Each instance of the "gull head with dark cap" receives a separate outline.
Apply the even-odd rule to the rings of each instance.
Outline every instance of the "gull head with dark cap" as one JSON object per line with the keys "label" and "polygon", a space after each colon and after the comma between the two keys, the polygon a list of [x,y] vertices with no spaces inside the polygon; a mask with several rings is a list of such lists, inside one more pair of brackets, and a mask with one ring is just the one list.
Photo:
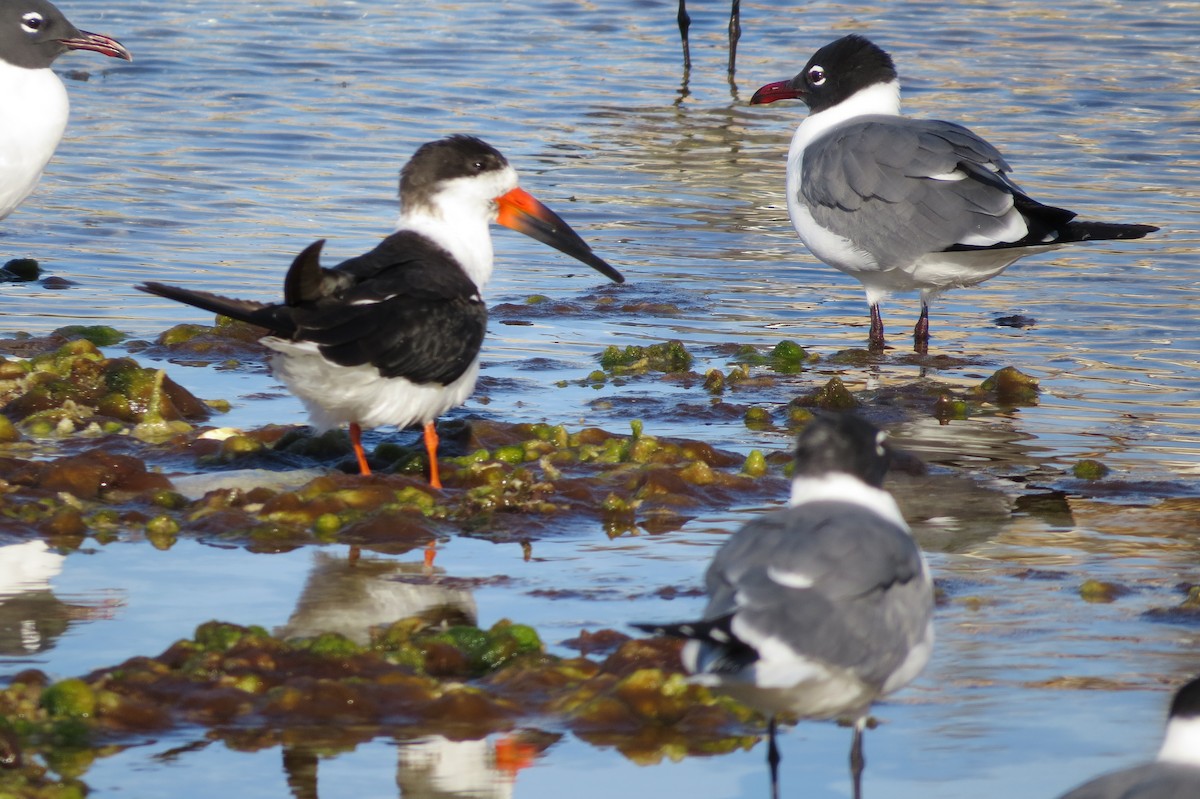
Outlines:
{"label": "gull head with dark cap", "polygon": [[898,107],[899,88],[896,69],[890,55],[866,38],[855,33],[836,40],[820,48],[809,60],[801,72],[789,80],[765,85],[755,92],[750,104],[763,104],[785,99],[801,99],[814,114],[834,107],[862,91],[887,86]]}
{"label": "gull head with dark cap", "polygon": [[26,69],[40,69],[48,67],[61,55],[70,50],[90,50],[109,56],[131,61],[132,57],[129,51],[112,37],[80,30],[68,20],[62,12],[46,0],[1,0],[0,5],[0,59],[14,66]]}

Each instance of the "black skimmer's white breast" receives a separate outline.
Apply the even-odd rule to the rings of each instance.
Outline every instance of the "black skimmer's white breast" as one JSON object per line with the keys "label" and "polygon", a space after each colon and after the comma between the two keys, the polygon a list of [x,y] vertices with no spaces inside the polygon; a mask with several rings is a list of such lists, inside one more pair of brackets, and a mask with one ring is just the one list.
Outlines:
{"label": "black skimmer's white breast", "polygon": [[1155,761],[1102,775],[1064,794],[1060,799],[1193,799],[1200,796],[1200,677],[1186,684],[1176,693],[1171,705],[1163,743]]}
{"label": "black skimmer's white breast", "polygon": [[927,564],[892,496],[881,487],[891,458],[879,429],[853,415],[818,417],[799,434],[789,508],[752,519],[719,549],[705,576],[710,600],[700,620],[666,625],[636,624],[642,630],[687,639],[682,654],[684,665],[696,680],[729,694],[767,714],[772,793],[778,794],[775,716],[782,712],[804,718],[852,720],[855,724],[851,758],[855,797],[860,794],[862,764],[861,735],[872,701],[911,682],[925,666],[933,648],[933,589]]}
{"label": "black skimmer's white breast", "polygon": [[396,231],[371,251],[326,270],[318,264],[324,240],[313,243],[296,257],[285,279],[283,303],[273,304],[239,300],[157,283],[138,286],[141,290],[267,328],[272,334],[261,341],[275,352],[271,360],[272,372],[303,402],[315,427],[324,430],[347,424],[362,474],[371,473],[360,440],[361,427],[424,425],[432,486],[441,487],[437,468],[435,418],[466,401],[476,384],[488,312],[480,293],[493,272],[493,251],[489,225],[493,220],[568,253],[618,283],[624,278],[601,258],[558,216],[518,186],[517,174],[500,152],[477,138],[458,135],[422,145],[402,170],[400,181],[401,210]]}
{"label": "black skimmer's white breast", "polygon": [[786,169],[787,204],[791,221],[804,243],[817,258],[859,280],[865,287],[871,312],[870,346],[878,350],[885,346],[879,302],[895,291],[921,291],[922,309],[914,334],[917,351],[927,351],[929,300],[947,289],[973,285],[995,276],[1021,257],[1079,241],[1140,238],[1159,228],[1149,225],[1073,221],[1076,213],[1035,201],[1008,178],[1009,166],[996,148],[963,126],[943,121],[907,118],[900,115],[900,86],[891,56],[862,36],[849,35],[820,48],[795,78],[762,86],[751,99],[752,105],[801,98],[811,110],[792,138]]}
{"label": "black skimmer's white breast", "polygon": [[67,91],[50,66],[58,57],[70,50],[91,50],[109,56],[132,61],[131,55],[125,47],[110,37],[79,30],[54,6],[44,0],[3,0],[0,4],[0,219],[6,217],[32,192],[64,133],[69,111]]}

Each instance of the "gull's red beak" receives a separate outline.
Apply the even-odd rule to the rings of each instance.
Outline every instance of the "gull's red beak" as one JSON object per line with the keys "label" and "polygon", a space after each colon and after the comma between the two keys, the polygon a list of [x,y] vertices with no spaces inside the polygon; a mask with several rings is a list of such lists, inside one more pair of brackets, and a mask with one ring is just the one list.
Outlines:
{"label": "gull's red beak", "polygon": [[61,43],[71,50],[88,50],[97,52],[107,56],[132,61],[132,56],[128,49],[115,39],[104,35],[91,33],[84,31],[79,31],[79,36],[61,40]]}
{"label": "gull's red beak", "polygon": [[615,282],[624,283],[624,277],[606,262],[594,254],[589,245],[563,220],[555,213],[527,192],[518,187],[511,190],[497,199],[499,207],[498,223],[522,233],[555,248],[588,265]]}
{"label": "gull's red beak", "polygon": [[789,99],[804,99],[804,92],[794,88],[794,79],[767,84],[761,87],[756,91],[750,100],[750,104],[768,104],[778,100]]}

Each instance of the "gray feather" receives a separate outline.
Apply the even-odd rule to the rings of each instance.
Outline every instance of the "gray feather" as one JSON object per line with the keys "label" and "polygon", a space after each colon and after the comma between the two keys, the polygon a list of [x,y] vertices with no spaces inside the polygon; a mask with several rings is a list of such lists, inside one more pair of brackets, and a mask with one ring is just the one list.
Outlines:
{"label": "gray feather", "polygon": [[[820,225],[861,245],[885,268],[907,265],[920,256],[952,247],[970,235],[993,236],[1005,228],[1000,219],[1013,207],[1013,193],[1020,190],[1003,175],[1010,168],[998,150],[962,126],[943,121],[872,115],[852,124],[840,126],[817,138],[806,148],[802,168],[801,199]],[[937,180],[933,177],[961,171],[968,176],[961,180]]]}
{"label": "gray feather", "polygon": [[[818,502],[761,516],[744,526],[720,549],[705,577],[711,598],[703,618],[714,619],[736,612],[739,629],[753,632],[741,636],[750,647],[767,637],[778,639],[801,656],[855,670],[866,682],[882,684],[922,637],[932,612],[932,589],[923,576],[922,560],[918,547],[906,531],[862,507],[840,502]],[[806,588],[789,587],[773,579],[769,571],[804,575],[813,584]]]}

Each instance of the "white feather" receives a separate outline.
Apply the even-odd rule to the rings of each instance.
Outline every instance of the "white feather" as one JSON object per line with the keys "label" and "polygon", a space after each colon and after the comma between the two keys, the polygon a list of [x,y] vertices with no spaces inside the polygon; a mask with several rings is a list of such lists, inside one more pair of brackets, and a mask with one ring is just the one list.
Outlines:
{"label": "white feather", "polygon": [[29,69],[17,67],[0,59],[0,220],[9,215],[35,188],[46,165],[54,153],[64,133],[69,113],[69,102],[65,86],[51,69]]}

